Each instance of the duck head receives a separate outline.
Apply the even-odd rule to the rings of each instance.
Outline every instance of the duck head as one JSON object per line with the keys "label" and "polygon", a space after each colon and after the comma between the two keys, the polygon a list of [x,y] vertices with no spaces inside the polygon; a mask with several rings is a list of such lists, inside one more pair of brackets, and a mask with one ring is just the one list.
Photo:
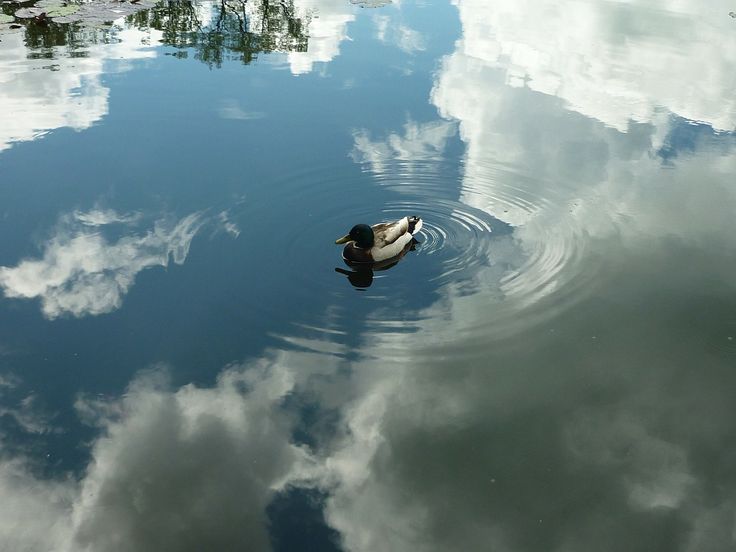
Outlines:
{"label": "duck head", "polygon": [[356,246],[365,249],[370,249],[374,244],[374,234],[372,228],[365,224],[357,224],[352,228],[348,234],[335,241],[336,244],[343,244],[352,241],[356,242]]}

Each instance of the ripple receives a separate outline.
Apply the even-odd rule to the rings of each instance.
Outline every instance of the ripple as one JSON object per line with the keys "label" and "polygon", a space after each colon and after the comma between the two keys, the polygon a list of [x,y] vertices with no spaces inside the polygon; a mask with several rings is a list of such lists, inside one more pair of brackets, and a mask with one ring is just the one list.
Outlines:
{"label": "ripple", "polygon": [[[487,264],[491,251],[492,236],[494,232],[509,232],[508,227],[484,211],[467,205],[455,198],[457,189],[444,174],[449,167],[424,166],[422,171],[399,163],[399,168],[377,178],[379,185],[395,193],[378,205],[373,201],[360,201],[345,195],[345,179],[350,177],[333,166],[313,166],[292,174],[285,174],[272,186],[281,195],[288,194],[289,201],[309,205],[313,210],[302,214],[303,233],[318,236],[328,244],[358,222],[373,223],[395,220],[408,215],[419,215],[423,221],[423,228],[417,237],[420,243],[412,254],[421,257],[432,257],[436,262],[430,278],[434,286],[439,286],[470,273]],[[296,240],[289,240],[284,237],[286,258],[297,258],[302,245]],[[303,283],[314,292],[325,285],[320,276],[311,277],[307,272]],[[374,284],[375,290],[368,294],[373,300],[387,299],[387,295]],[[375,273],[374,282],[391,278],[391,272]],[[334,247],[330,256],[340,259]]]}
{"label": "ripple", "polygon": [[[736,356],[736,335],[727,335],[724,340],[722,338],[719,348],[723,350],[729,354]],[[736,332],[731,331],[732,334],[736,334]]]}
{"label": "ripple", "polygon": [[414,213],[422,217],[423,226],[418,236],[420,244],[417,248],[417,256],[433,256],[437,261],[437,272],[429,279],[436,285],[442,285],[452,280],[454,275],[461,273],[469,275],[482,266],[486,265],[492,254],[491,248],[493,228],[497,225],[500,230],[503,225],[484,212],[460,203],[442,199],[433,201],[400,201],[387,205],[382,211],[383,218],[390,219]]}
{"label": "ripple", "polygon": [[[340,333],[346,317],[361,318],[368,333],[398,333],[422,331],[437,317],[438,299],[462,300],[469,304],[461,308],[478,312],[438,315],[452,321],[448,341],[461,334],[465,337],[501,336],[546,319],[590,294],[599,275],[600,264],[590,248],[590,239],[577,216],[577,200],[562,184],[541,181],[512,166],[475,164],[471,169],[445,160],[417,163],[400,160],[365,169],[356,177],[355,166],[339,163],[312,164],[296,171],[279,173],[268,185],[270,191],[247,203],[248,212],[273,212],[273,202],[280,203],[290,214],[289,224],[272,227],[268,238],[279,251],[281,270],[267,271],[271,286],[279,286],[292,306],[322,300],[326,308],[334,307],[331,322],[311,322],[310,334],[316,339],[346,341],[349,337]],[[334,240],[355,224],[395,220],[408,215],[419,215],[423,221],[416,248],[394,268],[349,281],[345,274],[336,274],[335,268],[346,269]],[[268,306],[261,305],[256,296],[251,305],[267,314]],[[294,226],[310,240],[294,239]]]}

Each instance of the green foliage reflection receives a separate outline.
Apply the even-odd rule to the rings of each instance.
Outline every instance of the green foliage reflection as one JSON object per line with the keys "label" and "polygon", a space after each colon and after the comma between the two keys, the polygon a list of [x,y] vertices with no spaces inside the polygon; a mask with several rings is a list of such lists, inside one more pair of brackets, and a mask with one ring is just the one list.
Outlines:
{"label": "green foliage reflection", "polygon": [[308,43],[307,31],[310,15],[297,16],[293,0],[285,1],[260,0],[255,2],[244,0],[224,0],[211,4],[199,4],[186,0],[162,2],[152,9],[139,12],[128,17],[127,22],[141,29],[152,28],[163,32],[163,43],[181,50],[176,57],[187,57],[187,50],[194,50],[194,57],[211,66],[219,67],[227,59],[237,59],[246,64],[250,63],[262,52],[272,52],[307,51]]}

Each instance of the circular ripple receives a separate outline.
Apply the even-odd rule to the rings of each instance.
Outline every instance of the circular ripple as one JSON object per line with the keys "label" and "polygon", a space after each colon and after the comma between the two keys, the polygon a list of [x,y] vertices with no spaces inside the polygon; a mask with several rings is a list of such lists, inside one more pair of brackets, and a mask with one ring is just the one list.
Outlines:
{"label": "circular ripple", "polygon": [[[576,216],[574,203],[568,190],[523,174],[514,167],[473,165],[472,169],[441,161],[421,163],[396,161],[379,166],[371,165],[357,179],[354,165],[312,165],[293,173],[282,173],[269,184],[269,193],[247,203],[249,211],[274,212],[273,203],[282,205],[289,214],[288,224],[270,225],[268,239],[279,252],[280,271],[267,271],[270,285],[281,286],[293,306],[321,297],[332,313],[332,323],[312,324],[312,332],[324,325],[325,338],[341,328],[340,316],[364,317],[369,331],[393,333],[426,329],[438,315],[436,297],[460,298],[466,305],[461,316],[445,312],[439,317],[454,317],[448,339],[460,332],[466,337],[491,335],[500,336],[547,317],[585,296],[585,286],[591,286],[598,275],[588,249],[589,240]],[[419,243],[396,268],[349,280],[339,250],[332,242],[356,224],[395,220],[408,215],[418,215],[424,223],[417,237]],[[423,294],[422,307],[407,308],[406,296]],[[294,228],[309,239],[295,239]],[[252,307],[268,311],[256,299]]]}
{"label": "circular ripple", "polygon": [[383,218],[390,220],[413,213],[422,218],[423,226],[417,237],[420,243],[416,250],[418,256],[433,256],[437,261],[436,272],[431,278],[435,285],[441,285],[454,279],[469,276],[480,267],[487,264],[491,255],[492,234],[494,225],[502,226],[489,214],[455,201],[441,199],[432,202],[420,201],[399,201],[385,207],[382,212]]}

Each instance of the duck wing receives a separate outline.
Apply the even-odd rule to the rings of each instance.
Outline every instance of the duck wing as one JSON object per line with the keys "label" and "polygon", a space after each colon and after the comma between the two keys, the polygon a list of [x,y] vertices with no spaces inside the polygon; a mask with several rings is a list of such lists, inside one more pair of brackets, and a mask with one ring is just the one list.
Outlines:
{"label": "duck wing", "polygon": [[381,248],[391,245],[397,241],[400,238],[409,232],[409,220],[407,216],[397,221],[388,223],[380,223],[372,226],[374,234],[374,247]]}

